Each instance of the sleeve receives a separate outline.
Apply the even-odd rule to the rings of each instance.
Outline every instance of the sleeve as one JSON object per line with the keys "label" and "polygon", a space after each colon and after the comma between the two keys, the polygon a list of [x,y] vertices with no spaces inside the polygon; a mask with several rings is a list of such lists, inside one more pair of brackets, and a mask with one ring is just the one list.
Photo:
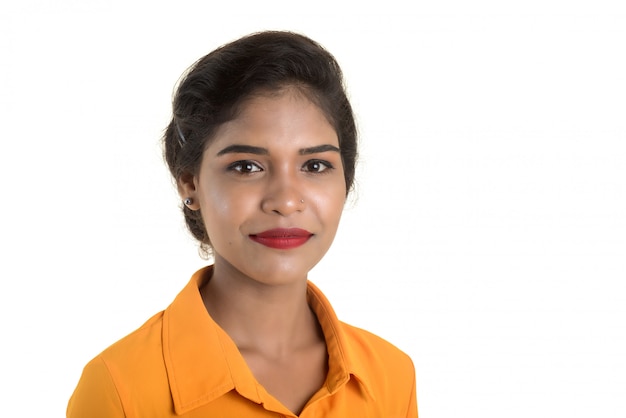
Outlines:
{"label": "sleeve", "polygon": [[66,413],[66,418],[121,418],[125,417],[122,403],[119,396],[118,391],[106,365],[102,358],[98,357],[93,360],[84,368],[83,373],[75,390],[69,401]]}
{"label": "sleeve", "polygon": [[412,387],[408,404],[408,407],[406,415],[407,418],[418,418],[417,402],[416,389],[416,382],[415,371],[412,361],[411,363],[412,368],[413,372],[412,374],[413,376]]}

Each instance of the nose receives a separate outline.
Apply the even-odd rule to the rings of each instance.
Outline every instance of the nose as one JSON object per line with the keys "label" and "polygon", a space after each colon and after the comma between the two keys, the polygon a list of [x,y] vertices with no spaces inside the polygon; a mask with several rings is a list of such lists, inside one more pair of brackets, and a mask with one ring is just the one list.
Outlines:
{"label": "nose", "polygon": [[297,174],[290,174],[282,172],[283,173],[273,173],[269,178],[265,195],[261,204],[262,210],[267,213],[277,214],[283,216],[288,216],[294,213],[304,210],[303,186],[298,181]]}

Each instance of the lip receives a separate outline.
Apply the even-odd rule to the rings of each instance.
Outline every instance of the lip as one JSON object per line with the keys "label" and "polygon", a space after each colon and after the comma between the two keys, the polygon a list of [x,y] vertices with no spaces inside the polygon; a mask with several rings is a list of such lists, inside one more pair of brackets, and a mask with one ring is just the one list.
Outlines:
{"label": "lip", "polygon": [[313,234],[311,232],[298,228],[275,228],[258,233],[249,235],[250,239],[265,246],[276,249],[289,249],[296,248],[306,243]]}

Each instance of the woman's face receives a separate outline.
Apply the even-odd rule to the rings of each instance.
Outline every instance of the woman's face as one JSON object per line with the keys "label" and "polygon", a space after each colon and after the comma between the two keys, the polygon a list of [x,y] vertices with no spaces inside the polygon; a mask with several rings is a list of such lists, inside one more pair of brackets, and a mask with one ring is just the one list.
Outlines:
{"label": "woman's face", "polygon": [[346,188],[337,134],[318,107],[297,91],[288,89],[278,95],[256,96],[245,102],[237,118],[221,126],[204,152],[199,173],[191,180],[180,182],[181,197],[193,197],[192,209],[200,209],[215,255],[216,271],[222,265],[263,283],[276,284],[302,280],[328,250],[334,238],[345,202]]}

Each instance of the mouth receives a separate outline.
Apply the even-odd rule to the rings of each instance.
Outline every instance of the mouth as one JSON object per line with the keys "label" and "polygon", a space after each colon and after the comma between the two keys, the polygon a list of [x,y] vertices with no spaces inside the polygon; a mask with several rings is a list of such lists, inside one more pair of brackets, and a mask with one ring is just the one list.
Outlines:
{"label": "mouth", "polygon": [[271,248],[280,249],[289,249],[296,248],[306,243],[313,235],[311,232],[298,228],[277,228],[258,233],[258,234],[249,234],[250,239],[258,243]]}

